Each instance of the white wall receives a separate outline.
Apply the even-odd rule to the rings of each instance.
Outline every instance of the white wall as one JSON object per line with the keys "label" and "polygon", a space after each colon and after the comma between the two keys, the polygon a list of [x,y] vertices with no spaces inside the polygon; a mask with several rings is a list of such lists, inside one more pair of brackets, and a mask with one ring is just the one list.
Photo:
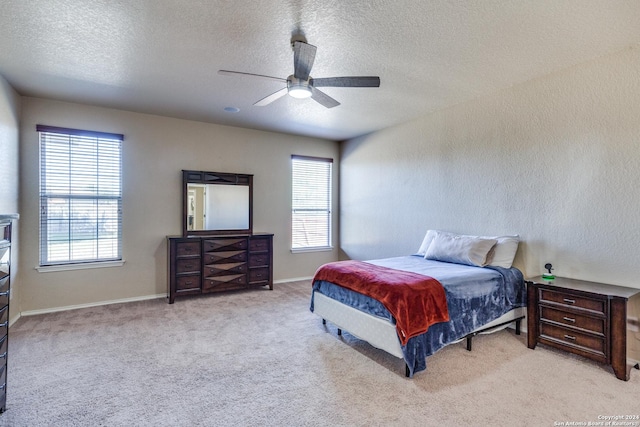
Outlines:
{"label": "white wall", "polygon": [[[14,214],[19,213],[19,160],[19,133],[20,111],[20,97],[4,78],[0,75],[0,214]],[[19,312],[20,299],[19,294],[19,283],[18,274],[20,265],[19,258],[19,225],[19,221],[14,221],[12,231],[11,276],[11,307],[10,314],[13,319],[17,316],[13,313]]]}
{"label": "white wall", "polygon": [[341,154],[341,257],[369,259],[415,253],[426,230],[432,228],[471,234],[519,233],[523,239],[515,262],[528,278],[540,274],[546,262],[552,262],[557,275],[640,288],[638,265],[640,253],[640,49],[630,49],[425,116],[411,122],[343,143]]}
{"label": "white wall", "polygon": [[0,214],[13,214],[18,213],[18,194],[19,190],[18,181],[19,124],[20,102],[20,97],[1,75],[0,77],[0,187]]}
{"label": "white wall", "polygon": [[[182,225],[182,169],[254,174],[254,231],[274,232],[274,277],[275,281],[312,276],[319,265],[337,259],[337,251],[294,254],[290,253],[290,156],[294,154],[338,158],[338,144],[330,141],[236,128],[56,101],[24,97],[22,101],[21,148],[22,278],[22,311],[31,311],[162,294],[166,292],[167,253],[165,236],[180,234]],[[124,134],[123,155],[123,254],[126,263],[123,267],[40,273],[34,270],[38,263],[38,137],[35,124],[40,124]],[[337,207],[337,174],[336,170],[335,202]],[[337,230],[337,214],[334,223]]]}

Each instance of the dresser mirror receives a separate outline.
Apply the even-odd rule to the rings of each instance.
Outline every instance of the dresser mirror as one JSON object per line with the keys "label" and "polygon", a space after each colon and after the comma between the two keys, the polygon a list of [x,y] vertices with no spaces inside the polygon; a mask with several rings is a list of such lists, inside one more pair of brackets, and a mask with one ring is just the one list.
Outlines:
{"label": "dresser mirror", "polygon": [[183,236],[214,234],[252,234],[252,213],[253,175],[183,170]]}

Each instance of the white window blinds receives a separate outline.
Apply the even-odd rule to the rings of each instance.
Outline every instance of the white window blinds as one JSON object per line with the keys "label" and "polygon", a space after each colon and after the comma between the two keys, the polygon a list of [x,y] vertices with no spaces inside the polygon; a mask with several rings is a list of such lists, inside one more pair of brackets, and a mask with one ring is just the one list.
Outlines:
{"label": "white window blinds", "polygon": [[331,248],[331,239],[332,159],[319,158],[300,156],[292,156],[292,250],[306,250]]}
{"label": "white window blinds", "polygon": [[122,234],[122,135],[37,125],[40,138],[40,266],[121,260]]}

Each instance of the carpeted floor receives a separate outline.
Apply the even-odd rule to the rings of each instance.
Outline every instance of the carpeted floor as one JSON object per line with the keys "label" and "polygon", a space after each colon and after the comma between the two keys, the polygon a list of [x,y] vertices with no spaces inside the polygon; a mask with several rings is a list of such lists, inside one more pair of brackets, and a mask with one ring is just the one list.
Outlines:
{"label": "carpeted floor", "polygon": [[339,338],[333,325],[323,326],[320,319],[309,311],[310,285],[306,281],[275,285],[274,291],[260,290],[177,300],[173,306],[161,300],[104,306],[22,318],[10,330],[7,412],[0,416],[0,426],[437,426],[551,426],[569,422],[598,422],[602,416],[640,415],[640,371],[633,370],[629,383],[617,380],[608,367],[540,346],[532,351],[525,346],[526,335],[516,336],[511,329],[474,338],[474,350],[467,353],[464,343],[452,345],[428,358],[428,369],[411,379],[405,378],[403,361],[375,349],[347,334]]}

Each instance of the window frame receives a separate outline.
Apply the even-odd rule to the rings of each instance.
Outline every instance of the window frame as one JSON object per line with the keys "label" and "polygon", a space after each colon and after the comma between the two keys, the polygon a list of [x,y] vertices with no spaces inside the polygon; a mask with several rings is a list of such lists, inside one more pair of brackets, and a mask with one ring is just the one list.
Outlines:
{"label": "window frame", "polygon": [[[36,125],[39,142],[39,255],[37,270],[41,272],[120,266],[124,264],[122,251],[123,243],[122,229],[123,179],[122,161],[124,136],[119,134],[42,125]],[[99,244],[104,238],[99,230],[100,224],[96,221],[93,237],[85,240],[91,242],[89,246],[95,255],[94,257],[74,257],[68,247],[69,255],[63,259],[55,259],[51,254],[51,241],[48,232],[52,222],[47,202],[52,199],[60,199],[67,200],[69,205],[80,202],[86,205],[94,204],[97,218],[100,204],[105,202],[112,204],[116,215],[110,217],[112,227],[114,221],[116,230],[108,240],[112,241],[111,246],[116,246],[108,256],[99,257]],[[55,152],[46,152],[46,143],[64,142],[64,138],[68,139],[69,153],[75,137],[77,143],[95,144],[95,156],[91,155],[82,160],[73,162],[69,154],[68,168],[64,168],[58,176],[66,176],[70,186],[64,191],[59,191],[60,185],[47,181],[46,166],[58,166],[64,163],[46,159]],[[107,191],[95,188],[87,194],[79,192],[81,186],[73,185],[74,170],[82,170],[95,161],[94,177],[98,180],[101,175],[101,154],[114,157],[107,164],[109,182]],[[69,216],[66,220],[69,228],[66,240],[69,247],[74,240],[71,226],[74,222],[70,215],[75,209],[68,207]],[[100,151],[100,140],[109,141],[110,147]],[[57,191],[52,191],[52,187],[56,187]],[[88,152],[80,150],[83,155]]]}
{"label": "window frame", "polygon": [[[311,156],[297,155],[291,155],[291,242],[291,252],[294,253],[320,251],[333,251],[333,158],[328,158]],[[326,202],[327,204],[326,209],[314,208],[301,209],[295,205],[295,197],[296,187],[295,189],[294,162],[297,160],[311,162],[318,162],[328,165],[328,175],[321,177],[327,180],[326,193],[327,197]],[[314,212],[326,212],[327,222],[325,231],[326,245],[294,246],[296,231],[295,232],[296,223],[295,219],[296,211],[304,210]]]}

